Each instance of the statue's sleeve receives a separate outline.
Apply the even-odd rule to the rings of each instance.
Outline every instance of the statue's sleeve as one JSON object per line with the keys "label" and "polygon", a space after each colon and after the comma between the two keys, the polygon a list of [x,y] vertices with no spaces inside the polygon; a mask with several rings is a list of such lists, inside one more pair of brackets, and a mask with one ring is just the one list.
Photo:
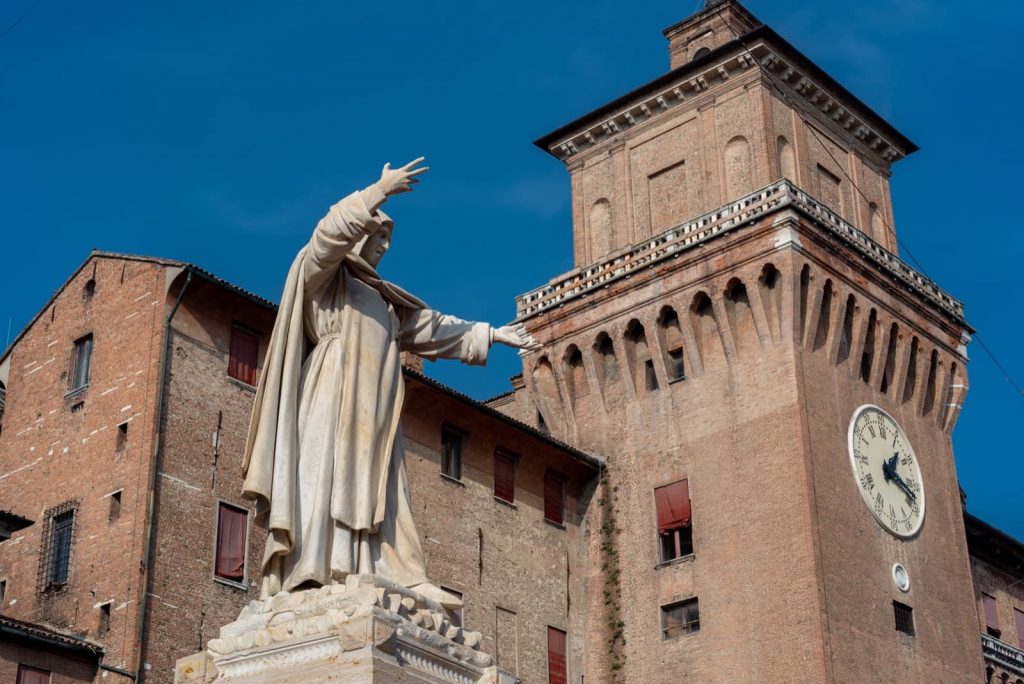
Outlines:
{"label": "statue's sleeve", "polygon": [[345,257],[366,235],[375,210],[385,200],[382,191],[374,184],[364,190],[353,193],[336,203],[319,222],[315,229],[306,249],[305,283],[307,292],[314,292],[335,274],[339,265]]}
{"label": "statue's sleeve", "polygon": [[409,310],[398,311],[401,323],[399,339],[400,349],[428,359],[448,358],[460,360],[464,363],[472,365],[482,365],[486,364],[492,336],[491,327],[488,323],[469,322],[428,309]]}

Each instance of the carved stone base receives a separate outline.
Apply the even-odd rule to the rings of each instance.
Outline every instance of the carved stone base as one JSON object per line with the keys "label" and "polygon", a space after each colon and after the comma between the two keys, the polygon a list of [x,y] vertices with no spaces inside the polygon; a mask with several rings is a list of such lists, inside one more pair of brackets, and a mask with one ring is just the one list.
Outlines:
{"label": "carved stone base", "polygon": [[481,635],[451,624],[441,606],[415,592],[374,576],[349,576],[344,584],[290,593],[283,592],[267,600],[254,601],[244,609],[237,620],[221,628],[220,638],[211,640],[206,651],[177,661],[175,684],[196,684],[212,682],[283,683],[382,683],[387,682],[481,684],[513,684],[519,681],[514,676],[499,670],[480,648]]}

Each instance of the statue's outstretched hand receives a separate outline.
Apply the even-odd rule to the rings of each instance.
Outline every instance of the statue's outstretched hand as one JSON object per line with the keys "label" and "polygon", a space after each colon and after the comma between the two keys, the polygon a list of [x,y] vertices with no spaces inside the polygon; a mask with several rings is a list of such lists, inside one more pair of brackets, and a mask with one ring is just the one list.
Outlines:
{"label": "statue's outstretched hand", "polygon": [[378,185],[385,195],[389,196],[411,191],[413,185],[420,181],[414,177],[427,171],[429,167],[414,168],[424,161],[424,157],[420,157],[397,169],[391,169],[390,162],[384,165]]}
{"label": "statue's outstretched hand", "polygon": [[534,351],[540,349],[540,344],[526,330],[523,324],[516,325],[508,325],[493,329],[493,340],[511,347],[530,351]]}

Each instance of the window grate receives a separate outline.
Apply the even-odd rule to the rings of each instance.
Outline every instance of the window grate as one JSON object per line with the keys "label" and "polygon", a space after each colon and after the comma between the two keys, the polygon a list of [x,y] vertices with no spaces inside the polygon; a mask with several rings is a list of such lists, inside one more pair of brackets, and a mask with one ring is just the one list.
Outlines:
{"label": "window grate", "polygon": [[67,588],[70,578],[71,562],[76,514],[79,502],[73,499],[49,510],[44,514],[45,526],[43,532],[44,547],[40,556],[37,583],[38,594],[62,593]]}
{"label": "window grate", "polygon": [[895,627],[897,631],[904,633],[910,636],[915,636],[915,632],[912,608],[911,607],[896,601],[893,602],[895,621]]}

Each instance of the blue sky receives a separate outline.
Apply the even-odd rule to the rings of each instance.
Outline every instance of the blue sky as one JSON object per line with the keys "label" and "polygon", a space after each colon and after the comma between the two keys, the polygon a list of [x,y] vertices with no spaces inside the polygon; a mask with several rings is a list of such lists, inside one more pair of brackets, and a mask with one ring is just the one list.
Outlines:
{"label": "blue sky", "polygon": [[[146,3],[43,0],[0,41],[0,219],[4,237],[0,275],[0,338],[16,334],[92,248],[186,259],[276,301],[290,259],[328,205],[375,179],[384,160],[400,163],[424,154],[432,168],[417,191],[388,203],[397,225],[393,247],[380,270],[439,309],[500,324],[514,316],[513,297],[571,268],[569,189],[563,166],[531,145],[535,138],[668,70],[668,57],[660,30],[697,9],[699,2],[566,2],[470,3],[208,2]],[[919,0],[825,1],[799,4],[751,0],[746,6],[923,148],[896,166],[892,181],[898,233],[929,276],[966,303],[968,318],[1018,382],[1024,382],[1024,364],[1017,339],[1024,330],[1024,305],[1017,293],[1024,248],[1019,201],[1023,151],[1017,123],[1021,106],[1017,53],[1024,3],[930,3]],[[970,394],[954,437],[960,478],[974,513],[1023,540],[1021,440],[1024,402],[975,343],[971,345]],[[486,370],[442,363],[427,367],[432,375],[481,398],[504,391],[519,362],[514,352],[500,349]],[[33,6],[36,0],[0,2],[0,32]]]}

